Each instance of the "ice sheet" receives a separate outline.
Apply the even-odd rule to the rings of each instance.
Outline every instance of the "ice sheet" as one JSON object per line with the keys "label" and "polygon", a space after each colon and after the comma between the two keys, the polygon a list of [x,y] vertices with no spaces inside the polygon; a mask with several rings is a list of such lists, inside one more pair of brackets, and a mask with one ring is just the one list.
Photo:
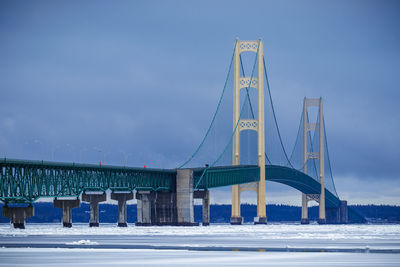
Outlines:
{"label": "ice sheet", "polygon": [[371,224],[367,225],[322,225],[314,224],[306,225],[294,224],[242,225],[216,224],[206,227],[186,227],[162,226],[138,227],[131,225],[125,228],[116,227],[116,224],[101,224],[100,227],[88,227],[88,224],[73,224],[73,228],[64,228],[59,224],[26,224],[26,229],[15,229],[9,224],[0,224],[0,236],[16,236],[21,235],[25,236],[36,235],[111,235],[156,236],[163,236],[167,235],[180,236],[228,236],[233,235],[261,239],[329,239],[333,240],[348,239],[400,239],[400,225],[375,225]]}
{"label": "ice sheet", "polygon": [[185,251],[165,250],[161,251],[149,250],[139,250],[121,249],[115,250],[91,249],[0,249],[0,266],[85,266],[140,266],[144,265],[149,266],[203,266],[207,265],[232,266],[322,266],[399,266],[399,255],[393,254],[389,255],[379,254],[319,253],[306,253],[252,252],[230,251],[232,252],[194,251]]}

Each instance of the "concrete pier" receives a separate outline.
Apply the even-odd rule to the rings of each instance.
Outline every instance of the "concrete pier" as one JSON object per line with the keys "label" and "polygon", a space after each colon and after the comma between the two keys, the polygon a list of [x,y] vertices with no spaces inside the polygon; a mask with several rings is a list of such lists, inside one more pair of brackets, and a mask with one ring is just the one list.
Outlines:
{"label": "concrete pier", "polygon": [[341,200],[340,203],[340,223],[343,224],[347,224],[348,222],[348,212],[347,201]]}
{"label": "concrete pier", "polygon": [[326,223],[331,224],[347,224],[348,222],[348,214],[347,201],[340,200],[340,206],[337,208],[326,209]]}
{"label": "concrete pier", "polygon": [[152,209],[154,209],[154,202],[155,192],[147,191],[139,191],[136,193],[137,205],[137,221],[135,225],[138,226],[148,226],[152,225]]}
{"label": "concrete pier", "polygon": [[202,200],[202,225],[204,226],[208,226],[210,223],[210,198],[209,193],[211,193],[207,190],[206,189],[204,198]]}
{"label": "concrete pier", "polygon": [[326,223],[331,224],[338,224],[340,221],[340,208],[329,208],[327,209],[326,210]]}
{"label": "concrete pier", "polygon": [[[189,169],[182,170],[178,170],[176,180],[176,192],[152,191],[137,191],[136,195],[137,203],[137,226],[160,225],[171,225],[194,226],[199,224],[194,222],[194,206],[193,183],[193,170]],[[205,224],[209,224],[209,199],[208,194],[204,201],[205,211]]]}
{"label": "concrete pier", "polygon": [[155,192],[155,196],[153,204],[154,206],[152,210],[152,223],[156,225],[174,225],[177,221],[176,198],[176,194],[173,192],[166,192],[158,191],[160,192]]}
{"label": "concrete pier", "polygon": [[121,227],[127,227],[127,206],[126,202],[133,199],[133,193],[131,192],[112,192],[111,195],[111,199],[119,201],[118,202],[118,226]]}
{"label": "concrete pier", "polygon": [[80,206],[80,200],[78,199],[59,199],[55,198],[53,202],[54,207],[63,209],[62,210],[62,219],[63,227],[67,227],[68,228],[72,227],[72,208],[75,208]]}
{"label": "concrete pier", "polygon": [[13,224],[14,228],[24,229],[25,227],[25,220],[30,217],[34,216],[34,208],[31,204],[27,207],[10,207],[6,205],[2,207],[2,215],[5,217],[9,218],[11,223]]}
{"label": "concrete pier", "polygon": [[193,169],[177,169],[176,186],[177,211],[177,225],[190,226],[199,224],[194,222],[194,209],[193,186]]}
{"label": "concrete pier", "polygon": [[233,225],[241,225],[243,222],[243,217],[231,217],[230,220],[230,224]]}
{"label": "concrete pier", "polygon": [[163,192],[139,191],[136,193],[137,205],[137,226],[164,225],[177,225],[176,195],[174,192]]}
{"label": "concrete pier", "polygon": [[254,220],[254,224],[267,224],[267,217],[255,217]]}
{"label": "concrete pier", "polygon": [[202,225],[204,226],[208,226],[210,223],[210,194],[209,190],[206,190],[202,191],[194,191],[194,195],[193,193],[195,199],[202,199]]}
{"label": "concrete pier", "polygon": [[82,195],[82,201],[91,203],[90,204],[90,217],[89,226],[92,227],[98,227],[99,225],[99,212],[98,203],[101,202],[106,201],[106,194],[105,192],[101,193],[89,192],[84,192]]}
{"label": "concrete pier", "polygon": [[301,224],[309,224],[309,219],[307,218],[302,218],[301,220]]}

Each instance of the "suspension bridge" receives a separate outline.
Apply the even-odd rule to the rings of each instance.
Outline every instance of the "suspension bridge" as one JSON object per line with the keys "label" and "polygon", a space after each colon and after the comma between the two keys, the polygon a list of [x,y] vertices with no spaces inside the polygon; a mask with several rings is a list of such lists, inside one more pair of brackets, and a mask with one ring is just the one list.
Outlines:
{"label": "suspension bridge", "polygon": [[[172,169],[158,169],[57,162],[37,161],[5,158],[0,161],[0,200],[4,202],[2,214],[9,218],[14,227],[24,228],[25,219],[35,215],[32,203],[41,198],[54,198],[54,206],[62,209],[62,220],[64,227],[72,227],[71,209],[79,206],[81,201],[90,202],[90,226],[99,226],[98,204],[106,200],[107,196],[106,191],[111,190],[111,199],[118,201],[118,226],[127,226],[126,202],[136,197],[137,201],[137,225],[197,225],[194,221],[194,198],[202,198],[203,212],[203,225],[209,224],[210,189],[219,187],[232,186],[232,209],[231,224],[242,224],[243,220],[240,213],[241,193],[245,191],[255,191],[257,199],[257,215],[254,220],[254,224],[266,224],[266,181],[281,183],[301,191],[302,208],[301,223],[308,224],[308,201],[316,201],[319,206],[319,215],[318,224],[364,222],[364,218],[347,206],[347,202],[340,199],[336,191],[332,173],[325,128],[322,98],[304,98],[300,121],[296,141],[291,153],[287,154],[277,121],[267,74],[262,41],[244,41],[236,40],[225,81],[217,107],[204,137],[193,153],[180,165]],[[316,120],[311,120],[314,112]],[[245,69],[250,69],[246,76]],[[17,205],[25,202],[25,206]]]}

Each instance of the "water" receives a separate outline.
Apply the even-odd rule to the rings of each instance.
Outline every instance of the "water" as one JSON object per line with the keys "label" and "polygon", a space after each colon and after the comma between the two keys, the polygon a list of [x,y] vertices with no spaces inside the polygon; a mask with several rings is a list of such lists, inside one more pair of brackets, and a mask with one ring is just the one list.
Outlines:
{"label": "water", "polygon": [[275,266],[284,265],[305,266],[321,264],[328,266],[344,265],[349,266],[400,266],[400,225],[309,225],[287,224],[251,225],[234,226],[223,224],[206,227],[175,227],[171,226],[155,227],[135,227],[119,228],[112,224],[103,224],[98,228],[90,228],[85,224],[74,224],[71,229],[63,228],[58,224],[27,224],[24,230],[14,229],[8,224],[1,224],[0,229],[0,266],[49,265],[97,266],[114,264],[123,265],[158,265],[162,264],[179,265],[202,265],[206,264],[217,265],[263,265],[267,263]]}

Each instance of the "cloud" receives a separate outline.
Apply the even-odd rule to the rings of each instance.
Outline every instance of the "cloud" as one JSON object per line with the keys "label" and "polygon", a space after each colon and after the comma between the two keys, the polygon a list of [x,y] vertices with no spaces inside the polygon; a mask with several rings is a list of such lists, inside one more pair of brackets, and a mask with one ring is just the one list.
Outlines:
{"label": "cloud", "polygon": [[[70,161],[82,154],[85,162],[96,163],[100,155],[93,147],[101,147],[109,164],[123,164],[123,153],[131,153],[127,164],[140,166],[144,164],[155,167],[174,167],[186,160],[201,141],[210,122],[223,86],[235,38],[248,39],[263,38],[265,55],[274,103],[286,148],[289,152],[295,140],[304,97],[324,97],[325,117],[331,159],[337,187],[342,183],[349,185],[340,192],[361,191],[360,195],[346,195],[350,200],[394,203],[395,197],[367,198],[372,189],[368,185],[380,179],[383,195],[393,189],[399,179],[397,169],[399,154],[400,111],[397,102],[399,98],[400,57],[399,4],[392,2],[377,6],[374,2],[362,3],[332,3],[328,6],[314,1],[282,3],[258,2],[260,8],[224,3],[184,3],[171,1],[167,4],[150,2],[99,2],[94,6],[90,3],[53,3],[48,0],[33,4],[2,1],[0,11],[0,32],[2,39],[0,46],[0,115],[0,154],[7,149],[9,157],[39,159],[51,159],[55,151],[57,161]],[[270,196],[279,201],[293,201],[282,197],[272,191]],[[352,176],[348,181],[366,181],[347,184],[343,177]],[[252,14],[250,19],[236,19],[244,14]],[[40,139],[42,146],[32,141]]]}

